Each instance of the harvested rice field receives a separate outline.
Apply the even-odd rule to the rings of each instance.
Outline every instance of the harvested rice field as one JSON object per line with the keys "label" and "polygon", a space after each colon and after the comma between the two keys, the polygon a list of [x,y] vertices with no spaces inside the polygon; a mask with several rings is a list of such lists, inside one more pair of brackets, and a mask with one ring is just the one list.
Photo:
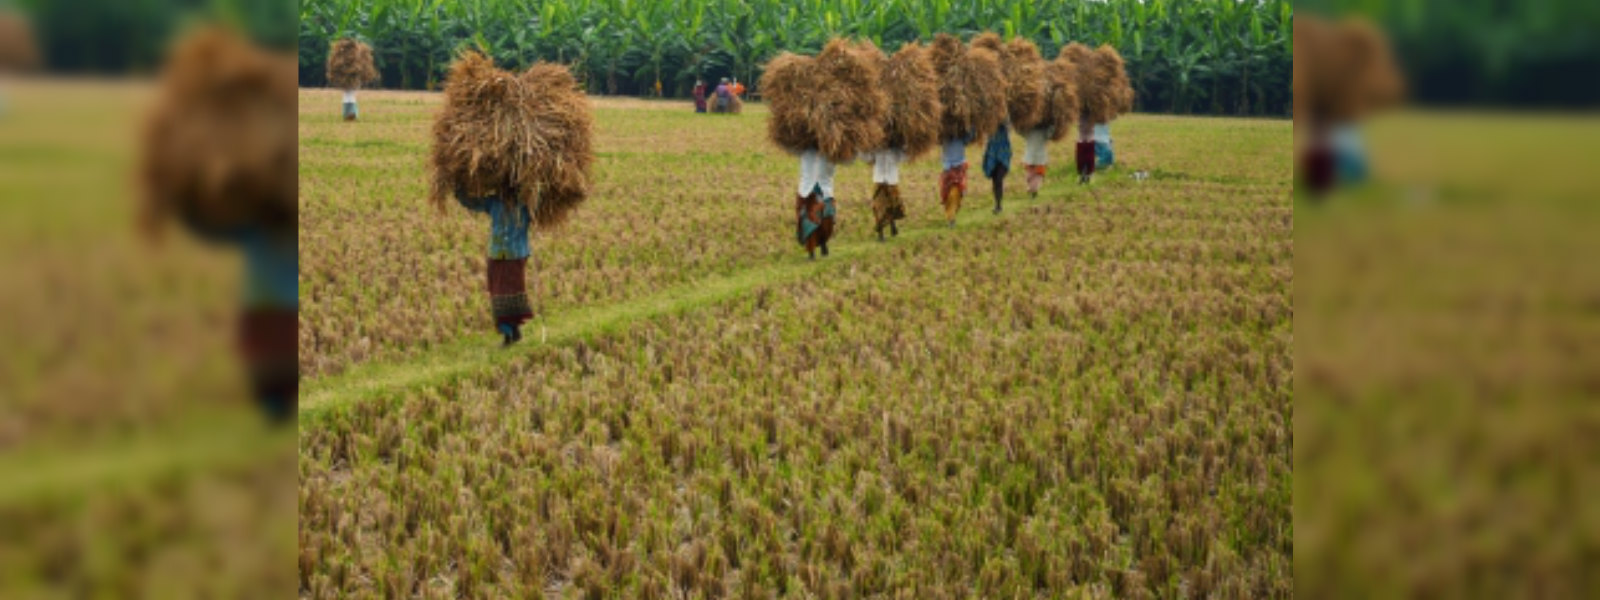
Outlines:
{"label": "harvested rice field", "polygon": [[130,183],[138,121],[154,95],[151,85],[134,81],[28,79],[6,82],[7,111],[0,117],[0,267],[9,282],[0,288],[0,522],[0,598],[106,597],[111,598],[282,598],[294,593],[294,574],[285,568],[295,555],[295,431],[266,428],[248,399],[241,368],[230,352],[242,278],[239,255],[200,244],[173,230],[157,242],[139,235]]}
{"label": "harvested rice field", "polygon": [[944,226],[932,158],[902,168],[908,212],[899,236],[881,244],[871,232],[869,168],[841,166],[836,186],[841,224],[830,256],[811,263],[794,240],[793,193],[798,161],[765,142],[765,106],[752,102],[741,116],[695,115],[686,104],[596,99],[595,193],[561,230],[535,235],[529,268],[536,315],[517,346],[500,348],[483,286],[488,220],[453,206],[441,214],[428,205],[427,154],[437,93],[363,92],[360,122],[341,122],[338,92],[303,89],[300,104],[301,360],[298,563],[300,597],[860,598],[1287,597],[1293,592],[1293,215],[1289,121],[1129,116],[1115,124],[1118,164],[1085,189],[1069,179],[1071,144],[1052,146],[1053,176],[1036,200],[1013,175],[1004,212],[995,216],[987,180],[974,177],[956,228]]}

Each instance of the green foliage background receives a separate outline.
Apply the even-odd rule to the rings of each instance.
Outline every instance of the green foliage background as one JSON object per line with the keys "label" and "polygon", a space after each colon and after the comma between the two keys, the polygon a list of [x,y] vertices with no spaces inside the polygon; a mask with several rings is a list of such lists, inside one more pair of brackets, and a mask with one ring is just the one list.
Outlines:
{"label": "green foliage background", "polygon": [[20,7],[32,21],[49,69],[54,72],[115,74],[149,72],[158,67],[169,43],[184,29],[200,22],[222,22],[244,31],[259,42],[281,50],[293,49],[296,42],[296,3],[291,0],[0,0],[0,9]]}
{"label": "green foliage background", "polygon": [[1146,0],[458,0],[306,0],[300,3],[299,44],[302,86],[324,86],[323,66],[330,41],[349,34],[373,44],[386,88],[422,89],[438,87],[454,53],[465,46],[486,49],[503,65],[519,68],[540,60],[568,63],[594,94],[644,94],[659,80],[668,96],[686,96],[696,79],[729,76],[756,83],[762,63],[780,51],[815,52],[832,36],[867,37],[890,51],[911,40],[928,40],[941,31],[966,36],[985,30],[1030,37],[1050,56],[1068,42],[1111,43],[1123,53],[1138,92],[1140,111],[1286,115],[1290,102],[1292,5],[1286,0]]}
{"label": "green foliage background", "polygon": [[1432,105],[1488,105],[1526,107],[1596,107],[1600,102],[1600,2],[1586,0],[1298,0],[1295,8],[1324,15],[1361,14],[1378,22],[1392,37],[1395,53],[1409,79],[1412,101]]}

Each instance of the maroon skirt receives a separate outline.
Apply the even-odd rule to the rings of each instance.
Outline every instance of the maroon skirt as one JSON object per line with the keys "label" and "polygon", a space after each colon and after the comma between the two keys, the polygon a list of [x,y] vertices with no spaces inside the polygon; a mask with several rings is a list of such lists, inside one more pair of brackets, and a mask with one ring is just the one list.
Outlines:
{"label": "maroon skirt", "polygon": [[526,259],[506,260],[489,259],[487,272],[488,290],[491,297],[492,312],[496,324],[520,325],[531,318],[532,310],[527,296],[526,275]]}
{"label": "maroon skirt", "polygon": [[237,332],[237,348],[245,363],[253,394],[275,417],[286,418],[292,415],[295,408],[298,388],[298,312],[294,309],[252,308],[244,311],[240,316]]}

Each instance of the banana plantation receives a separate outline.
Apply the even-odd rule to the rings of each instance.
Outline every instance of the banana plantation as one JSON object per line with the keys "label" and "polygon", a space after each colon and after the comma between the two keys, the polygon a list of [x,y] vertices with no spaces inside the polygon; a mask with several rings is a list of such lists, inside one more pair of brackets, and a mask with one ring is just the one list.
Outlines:
{"label": "banana plantation", "polygon": [[830,37],[849,36],[870,39],[887,50],[943,32],[965,36],[986,30],[1033,39],[1048,56],[1072,41],[1114,45],[1125,58],[1138,95],[1137,110],[1153,112],[1261,115],[1283,115],[1289,111],[1292,74],[1292,3],[1285,0],[379,0],[301,0],[298,39],[301,86],[324,86],[324,66],[330,42],[349,35],[372,44],[385,88],[437,89],[454,54],[466,46],[489,52],[500,64],[519,68],[541,60],[567,64],[593,94],[652,95],[659,81],[664,96],[686,97],[697,78],[735,77],[754,86],[764,62],[782,50],[814,54]]}

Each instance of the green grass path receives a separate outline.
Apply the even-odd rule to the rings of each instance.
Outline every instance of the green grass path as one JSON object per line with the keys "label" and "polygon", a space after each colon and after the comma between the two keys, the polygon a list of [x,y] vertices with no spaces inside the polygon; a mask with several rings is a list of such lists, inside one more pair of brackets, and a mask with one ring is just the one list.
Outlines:
{"label": "green grass path", "polygon": [[619,303],[581,308],[539,318],[525,326],[523,341],[509,349],[499,347],[498,337],[487,333],[467,336],[434,347],[423,355],[401,360],[362,363],[338,374],[302,382],[299,416],[301,424],[313,423],[333,410],[374,399],[391,398],[407,390],[447,384],[460,378],[474,376],[515,359],[523,349],[545,345],[561,345],[622,331],[635,322],[676,315],[750,295],[761,288],[821,273],[922,239],[984,227],[1042,203],[1067,201],[1098,192],[1092,189],[1085,191],[1073,185],[1068,192],[1052,194],[1047,187],[1038,199],[1009,198],[1001,215],[991,213],[988,195],[969,196],[966,208],[959,214],[955,229],[942,226],[902,229],[901,235],[881,244],[875,240],[834,245],[829,257],[809,262],[798,249],[780,262],[668,288],[655,294]]}

